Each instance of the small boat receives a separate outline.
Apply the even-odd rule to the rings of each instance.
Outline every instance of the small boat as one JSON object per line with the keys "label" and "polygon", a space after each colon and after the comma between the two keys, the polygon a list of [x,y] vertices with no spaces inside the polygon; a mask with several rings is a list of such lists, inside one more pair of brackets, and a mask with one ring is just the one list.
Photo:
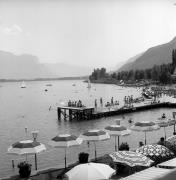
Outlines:
{"label": "small boat", "polygon": [[21,83],[21,88],[26,88],[26,85],[24,81]]}
{"label": "small boat", "polygon": [[52,86],[52,84],[46,84],[46,86]]}
{"label": "small boat", "polygon": [[134,122],[133,121],[131,118],[127,121],[130,123]]}
{"label": "small boat", "polygon": [[72,86],[76,86],[76,84],[72,84]]}
{"label": "small boat", "polygon": [[150,95],[145,92],[142,93],[142,94],[144,98],[148,99],[152,99],[152,97]]}

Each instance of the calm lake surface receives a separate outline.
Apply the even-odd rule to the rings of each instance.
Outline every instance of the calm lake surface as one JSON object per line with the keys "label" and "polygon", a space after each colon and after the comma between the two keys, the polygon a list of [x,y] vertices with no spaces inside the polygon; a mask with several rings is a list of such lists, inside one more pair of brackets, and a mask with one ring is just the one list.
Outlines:
{"label": "calm lake surface", "polygon": [[[90,90],[87,87],[87,83],[80,81],[70,81],[53,81],[48,82],[44,81],[38,82],[26,82],[27,88],[20,88],[20,82],[6,83],[1,83],[0,92],[0,100],[1,104],[0,109],[0,138],[1,136],[0,145],[0,178],[9,175],[16,174],[18,170],[17,163],[26,159],[22,156],[9,155],[6,153],[8,147],[15,142],[26,139],[32,139],[31,131],[35,130],[39,130],[38,140],[47,146],[47,151],[38,155],[38,169],[48,168],[57,165],[64,167],[64,150],[59,148],[55,149],[48,146],[47,144],[50,139],[58,134],[67,133],[78,135],[88,129],[103,129],[105,126],[115,124],[115,120],[118,118],[122,118],[122,116],[116,116],[94,120],[78,122],[72,121],[74,122],[64,121],[58,122],[56,107],[68,101],[69,99],[75,101],[82,100],[83,104],[87,106],[94,106],[94,101],[97,97],[99,107],[99,101],[100,97],[103,97],[103,103],[110,101],[111,97],[114,97],[114,100],[119,100],[122,107],[123,103],[123,99],[125,95],[132,95],[135,97],[140,97],[141,90],[134,88],[125,88],[114,85],[93,84]],[[157,109],[155,110],[145,111],[143,112],[126,114],[121,124],[129,127],[130,125],[128,121],[130,117],[134,121],[138,121],[149,120],[153,121],[160,117],[164,112],[168,118],[172,118],[172,112],[176,110],[176,109]],[[85,142],[79,147],[75,147],[67,149],[67,163],[72,163],[78,160],[78,153],[83,151],[90,153],[90,158],[94,158],[94,147],[91,143],[89,148]],[[144,133],[132,132],[131,136],[121,137],[119,142],[128,142],[131,148],[137,147],[139,141],[144,141]],[[97,143],[97,154],[98,156],[115,151],[114,150],[114,138],[109,139],[111,140]],[[160,137],[165,135],[162,128],[158,131],[156,131],[147,133],[147,143],[154,143],[158,141]],[[173,132],[173,127],[166,127],[167,137],[171,136]],[[33,164],[32,167],[34,170],[34,156],[29,155],[28,160]],[[11,163],[12,158],[15,160],[15,169],[13,170]],[[26,136],[24,128],[27,127],[28,131]],[[46,84],[52,84],[52,86],[46,86]],[[46,93],[45,89],[49,89]],[[49,109],[51,105],[51,111]]]}

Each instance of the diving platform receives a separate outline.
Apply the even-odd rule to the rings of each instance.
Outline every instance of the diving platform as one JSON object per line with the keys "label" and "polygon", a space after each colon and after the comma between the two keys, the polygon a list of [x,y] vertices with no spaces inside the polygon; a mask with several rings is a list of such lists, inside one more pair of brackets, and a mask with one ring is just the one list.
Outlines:
{"label": "diving platform", "polygon": [[77,120],[87,120],[92,119],[92,115],[94,111],[94,107],[80,107],[64,106],[59,106],[61,107],[57,107],[58,120],[61,120],[63,116],[64,121],[65,120],[70,120],[68,121]]}

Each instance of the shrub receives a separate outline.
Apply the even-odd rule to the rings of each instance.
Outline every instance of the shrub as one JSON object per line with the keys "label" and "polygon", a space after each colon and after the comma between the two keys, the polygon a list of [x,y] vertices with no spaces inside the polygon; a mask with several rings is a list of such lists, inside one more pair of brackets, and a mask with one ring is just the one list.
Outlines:
{"label": "shrub", "polygon": [[80,164],[84,163],[88,163],[88,159],[89,155],[90,154],[82,152],[80,153],[79,154],[79,163],[82,163]]}
{"label": "shrub", "polygon": [[19,173],[21,178],[26,178],[30,176],[31,171],[31,167],[32,165],[25,161],[24,162],[20,162],[17,166],[19,169]]}

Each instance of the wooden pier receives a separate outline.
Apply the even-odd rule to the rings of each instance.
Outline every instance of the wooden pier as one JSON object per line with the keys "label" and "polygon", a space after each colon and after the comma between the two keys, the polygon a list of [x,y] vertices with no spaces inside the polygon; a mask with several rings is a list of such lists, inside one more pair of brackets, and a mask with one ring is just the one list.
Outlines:
{"label": "wooden pier", "polygon": [[92,115],[94,111],[94,108],[92,107],[71,107],[65,106],[63,107],[58,107],[57,110],[58,116],[58,120],[61,120],[63,118],[61,117],[62,115],[64,120],[70,120],[68,121],[77,120],[88,120],[92,119]]}
{"label": "wooden pier", "polygon": [[125,115],[123,114],[138,112],[152,109],[163,108],[176,108],[176,103],[153,103],[155,104],[144,105],[136,107],[130,108],[122,108],[117,110],[111,111],[102,112],[93,114],[92,119],[96,119],[104,117],[114,116],[119,115]]}
{"label": "wooden pier", "polygon": [[61,120],[63,115],[63,119],[66,120],[72,121],[73,120],[88,120],[97,119],[105,117],[120,115],[124,115],[124,114],[136,112],[143,111],[151,109],[162,108],[176,108],[176,103],[173,103],[166,102],[162,103],[156,103],[145,105],[135,107],[131,108],[121,108],[117,110],[113,110],[101,112],[96,112],[94,107],[84,107],[80,108],[76,107],[59,107],[57,108],[58,116],[58,120]]}

